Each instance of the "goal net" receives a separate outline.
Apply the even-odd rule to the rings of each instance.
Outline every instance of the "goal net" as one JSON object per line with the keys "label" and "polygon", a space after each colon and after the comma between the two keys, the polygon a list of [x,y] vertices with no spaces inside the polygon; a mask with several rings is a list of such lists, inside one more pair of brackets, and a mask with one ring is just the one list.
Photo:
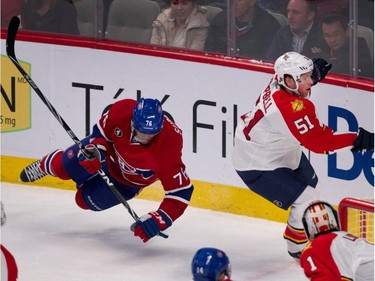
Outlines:
{"label": "goal net", "polygon": [[374,198],[359,199],[353,198],[344,198],[339,204],[339,217],[342,230],[346,231],[358,237],[361,237],[374,244]]}

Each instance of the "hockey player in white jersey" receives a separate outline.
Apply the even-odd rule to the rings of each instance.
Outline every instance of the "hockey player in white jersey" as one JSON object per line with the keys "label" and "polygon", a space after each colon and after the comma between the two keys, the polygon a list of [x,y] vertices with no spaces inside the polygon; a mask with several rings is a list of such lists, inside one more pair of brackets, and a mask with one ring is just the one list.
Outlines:
{"label": "hockey player in white jersey", "polygon": [[313,281],[323,281],[327,280],[334,281],[354,280],[355,281],[370,281],[374,280],[374,245],[367,242],[364,238],[360,238],[341,230],[336,210],[332,206],[326,202],[320,201],[315,201],[306,208],[302,219],[306,235],[310,241],[301,254],[300,264],[308,278]]}
{"label": "hockey player in white jersey", "polygon": [[232,155],[234,168],[246,185],[253,191],[284,210],[291,208],[284,234],[289,254],[295,258],[299,258],[301,252],[308,241],[302,226],[302,214],[309,203],[320,198],[317,185],[318,179],[313,168],[302,150],[302,146],[316,153],[328,153],[343,148],[351,148],[354,153],[359,153],[363,150],[373,150],[374,134],[360,128],[358,132],[351,132],[339,133],[324,125],[317,118],[314,105],[309,99],[312,86],[323,79],[331,67],[322,59],[313,60],[294,52],[288,52],[278,58],[274,64],[275,74],[272,80],[256,101],[252,110],[240,117],[235,134],[235,142]]}

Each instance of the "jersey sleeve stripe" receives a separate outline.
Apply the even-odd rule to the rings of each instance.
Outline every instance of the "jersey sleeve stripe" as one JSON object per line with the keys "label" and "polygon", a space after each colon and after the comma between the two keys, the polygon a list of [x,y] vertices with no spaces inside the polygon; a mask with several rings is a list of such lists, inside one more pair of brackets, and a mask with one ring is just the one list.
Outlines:
{"label": "jersey sleeve stripe", "polygon": [[170,190],[166,191],[166,194],[174,193],[178,192],[192,188],[192,184],[191,183],[187,186],[186,186]]}
{"label": "jersey sleeve stripe", "polygon": [[189,205],[190,201],[191,200],[187,200],[181,197],[177,196],[166,195],[164,198],[169,199],[176,200],[183,203],[187,205]]}

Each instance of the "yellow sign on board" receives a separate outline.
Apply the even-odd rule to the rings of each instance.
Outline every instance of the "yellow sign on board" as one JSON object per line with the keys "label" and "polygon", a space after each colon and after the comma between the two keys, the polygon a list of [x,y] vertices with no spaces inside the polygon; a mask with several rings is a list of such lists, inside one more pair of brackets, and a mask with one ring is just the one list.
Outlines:
{"label": "yellow sign on board", "polygon": [[[2,133],[18,131],[28,129],[31,127],[31,88],[24,77],[20,73],[8,57],[1,55],[1,103],[0,126],[0,132]],[[30,64],[20,61],[20,63],[24,70],[29,74],[31,68]]]}

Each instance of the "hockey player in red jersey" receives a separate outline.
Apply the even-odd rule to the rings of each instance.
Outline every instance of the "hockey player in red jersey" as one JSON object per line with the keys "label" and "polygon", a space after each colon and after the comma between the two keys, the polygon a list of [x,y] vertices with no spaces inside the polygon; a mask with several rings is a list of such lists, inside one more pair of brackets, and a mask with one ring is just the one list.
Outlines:
{"label": "hockey player in red jersey", "polygon": [[208,248],[200,248],[195,254],[192,260],[191,269],[194,281],[231,281],[231,265],[228,256],[222,250],[215,248]]}
{"label": "hockey player in red jersey", "polygon": [[[1,245],[1,276],[0,280],[5,281],[16,281],[18,278],[18,269],[16,261],[14,257],[6,247],[2,244]],[[2,228],[6,221],[6,216],[3,204],[4,203],[0,202],[1,206],[1,226]]]}
{"label": "hockey player in red jersey", "polygon": [[93,133],[81,141],[92,157],[87,160],[76,144],[63,151],[59,149],[52,152],[27,167],[21,172],[20,180],[24,182],[33,182],[47,175],[52,175],[64,180],[73,179],[77,185],[76,202],[79,207],[96,211],[101,211],[121,203],[97,172],[100,168],[105,172],[126,201],[132,199],[146,187],[159,179],[165,191],[165,195],[158,209],[143,216],[135,223],[134,235],[139,237],[144,242],[171,226],[173,222],[183,214],[189,203],[193,192],[193,186],[186,172],[182,157],[182,148],[183,144],[182,131],[169,119],[164,114],[160,102],[154,99],[142,98],[138,102],[130,99],[121,100],[113,104],[108,111],[104,114],[93,128]]}
{"label": "hockey player in red jersey", "polygon": [[354,153],[359,153],[363,150],[373,150],[374,142],[374,134],[360,128],[358,132],[349,132],[339,133],[324,125],[317,118],[314,105],[309,99],[313,85],[322,80],[330,69],[330,65],[321,59],[312,60],[298,53],[288,52],[278,58],[274,64],[275,75],[269,84],[259,97],[252,110],[241,116],[235,132],[235,142],[233,152],[233,164],[236,171],[247,186],[253,191],[282,209],[286,210],[291,207],[284,236],[289,254],[298,259],[302,250],[308,241],[302,226],[302,214],[308,204],[313,201],[319,199],[318,178],[312,166],[303,152],[302,147],[317,153],[328,153],[343,148],[351,148]]}
{"label": "hockey player in red jersey", "polygon": [[374,245],[367,242],[365,239],[354,236],[344,231],[340,231],[340,226],[336,210],[328,203],[321,201],[316,201],[309,205],[305,211],[302,219],[305,232],[310,241],[301,254],[300,263],[307,277],[314,281],[349,281],[347,280],[367,281],[374,280]]}

